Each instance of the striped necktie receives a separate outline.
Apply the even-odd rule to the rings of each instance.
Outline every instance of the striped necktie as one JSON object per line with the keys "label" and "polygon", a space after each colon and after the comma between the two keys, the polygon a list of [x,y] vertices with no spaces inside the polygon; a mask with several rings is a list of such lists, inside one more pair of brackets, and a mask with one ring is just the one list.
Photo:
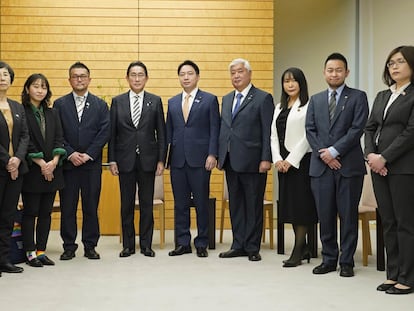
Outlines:
{"label": "striped necktie", "polygon": [[136,94],[135,99],[133,105],[132,119],[133,121],[134,126],[137,128],[139,123],[140,118],[142,109],[141,105],[140,107],[139,96],[137,95]]}
{"label": "striped necktie", "polygon": [[332,120],[334,116],[336,107],[336,95],[337,95],[336,91],[333,91],[331,94],[329,102],[329,110],[330,120]]}
{"label": "striped necktie", "polygon": [[85,105],[84,102],[85,98],[82,96],[76,96],[75,101],[76,99],[76,104],[78,119],[80,123],[81,120]]}

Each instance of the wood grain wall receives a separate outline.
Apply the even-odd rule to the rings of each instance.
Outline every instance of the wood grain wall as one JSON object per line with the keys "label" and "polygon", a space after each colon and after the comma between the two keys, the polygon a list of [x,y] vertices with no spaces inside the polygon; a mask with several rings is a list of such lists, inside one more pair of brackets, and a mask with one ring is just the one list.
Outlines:
{"label": "wood grain wall", "polygon": [[[0,14],[0,57],[14,68],[16,75],[15,83],[9,92],[10,97],[18,100],[25,80],[30,73],[41,72],[47,76],[51,85],[54,99],[71,91],[67,78],[69,65],[77,61],[82,61],[90,67],[92,80],[89,90],[110,103],[111,97],[128,90],[128,85],[125,79],[125,72],[129,62],[140,59],[148,66],[150,78],[145,89],[162,96],[165,108],[168,99],[181,91],[176,72],[178,64],[188,58],[198,63],[201,71],[200,88],[216,94],[221,102],[221,97],[232,90],[227,66],[233,58],[242,57],[250,60],[253,70],[253,81],[256,86],[273,93],[273,0],[202,0],[198,1],[186,0],[177,1],[169,0],[121,0],[80,1],[68,0],[1,0]],[[173,228],[173,200],[168,171],[165,177],[166,202],[166,228]],[[221,172],[214,170],[211,180],[211,196],[217,198],[218,212],[221,207],[223,177]],[[267,197],[271,199],[272,179],[269,175]]]}

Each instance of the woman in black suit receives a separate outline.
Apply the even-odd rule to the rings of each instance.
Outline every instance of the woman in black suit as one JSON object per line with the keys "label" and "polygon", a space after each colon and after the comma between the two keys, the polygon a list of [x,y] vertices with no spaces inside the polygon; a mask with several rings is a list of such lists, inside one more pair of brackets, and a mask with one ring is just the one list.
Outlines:
{"label": "woman in black suit", "polygon": [[389,294],[407,294],[414,291],[414,197],[413,185],[414,181],[414,46],[401,46],[391,51],[385,63],[383,75],[383,80],[389,88],[377,94],[365,131],[365,153],[369,166],[373,172],[372,177],[374,190],[380,215],[383,223],[385,245],[387,256],[387,280],[376,288]]}
{"label": "woman in black suit", "polygon": [[15,266],[10,262],[10,250],[11,236],[13,228],[13,221],[20,194],[23,181],[22,175],[27,171],[27,165],[25,161],[29,139],[23,107],[17,102],[7,98],[7,92],[14,80],[14,71],[7,63],[0,61],[0,164],[0,277],[2,272],[15,273],[23,272],[23,268]]}
{"label": "woman in black suit", "polygon": [[[45,255],[46,246],[50,229],[53,204],[57,190],[63,188],[63,179],[61,163],[67,152],[63,148],[63,135],[59,117],[57,111],[48,107],[51,95],[49,83],[45,76],[41,74],[32,74],[25,82],[22,93],[22,103],[25,109],[27,124],[30,135],[30,140],[27,157],[29,165],[29,171],[24,180],[22,194],[24,208],[23,213],[22,227],[23,243],[27,258],[27,264],[34,267],[41,267],[45,265],[54,265],[54,262]],[[33,236],[36,229],[36,244]]]}

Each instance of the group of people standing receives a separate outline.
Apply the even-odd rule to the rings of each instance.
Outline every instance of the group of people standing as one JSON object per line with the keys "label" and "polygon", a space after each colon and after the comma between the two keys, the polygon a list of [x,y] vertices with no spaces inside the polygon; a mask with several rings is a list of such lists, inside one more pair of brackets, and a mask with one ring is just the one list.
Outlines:
{"label": "group of people standing", "polygon": [[[170,168],[175,214],[175,247],[168,255],[177,256],[192,252],[190,228],[190,204],[196,205],[197,233],[194,241],[197,257],[208,257],[208,216],[210,175],[213,168],[224,170],[228,188],[233,240],[230,250],[219,254],[219,258],[246,257],[251,261],[261,261],[260,246],[263,223],[263,203],[267,174],[274,164],[279,176],[279,222],[293,224],[295,243],[290,257],[282,263],[284,267],[296,267],[312,256],[307,240],[310,230],[319,220],[323,262],[312,270],[315,275],[336,271],[339,263],[341,277],[352,277],[358,236],[358,207],[367,164],[372,171],[373,186],[383,224],[387,259],[387,280],[376,289],[391,294],[406,294],[414,291],[414,220],[413,197],[410,185],[414,176],[414,46],[403,46],[392,50],[385,63],[383,78],[389,89],[377,94],[370,117],[366,93],[344,84],[349,72],[346,58],[337,52],[329,55],[324,64],[324,76],[329,89],[309,97],[305,74],[298,68],[288,68],[281,76],[282,92],[280,102],[275,107],[272,95],[252,85],[252,70],[247,59],[234,59],[229,66],[230,77],[234,90],[223,97],[221,115],[217,97],[198,88],[200,70],[196,63],[187,59],[178,66],[177,73],[183,92],[169,99],[166,122],[161,98],[144,90],[149,77],[147,67],[140,61],[132,62],[125,73],[130,90],[113,98],[110,111],[105,102],[89,92],[90,71],[82,62],[75,63],[68,69],[72,92],[56,100],[50,109],[51,92],[47,78],[40,74],[30,75],[22,91],[22,105],[7,98],[7,90],[13,81],[14,73],[9,65],[0,61],[0,268],[2,272],[22,272],[23,268],[12,265],[8,259],[13,215],[21,192],[24,208],[22,229],[28,264],[35,267],[55,264],[45,253],[50,224],[50,216],[57,189],[60,194],[61,212],[61,233],[64,251],[59,259],[69,260],[75,257],[77,228],[76,213],[80,192],[83,212],[82,237],[85,258],[100,259],[95,249],[99,238],[99,227],[97,213],[101,183],[102,148],[108,142],[108,159],[111,173],[119,178],[121,197],[121,211],[123,246],[119,257],[135,255],[134,207],[137,194],[140,208],[139,235],[140,253],[153,258],[155,254],[152,248],[154,179]],[[365,153],[361,146],[361,136],[365,131]],[[338,217],[340,225],[339,246],[337,234]]]}

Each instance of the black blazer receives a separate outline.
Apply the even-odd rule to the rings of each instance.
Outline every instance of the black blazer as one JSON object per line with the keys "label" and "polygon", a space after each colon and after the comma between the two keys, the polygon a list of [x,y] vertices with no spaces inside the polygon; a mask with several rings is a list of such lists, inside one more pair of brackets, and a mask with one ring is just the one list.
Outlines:
{"label": "black blazer", "polygon": [[[384,119],[383,114],[386,106],[391,95],[390,89],[379,92],[376,97],[373,106],[368,122],[365,129],[365,155],[372,153],[380,153],[387,161],[388,174],[414,174],[414,85],[410,84],[403,93],[399,95],[389,108]],[[376,139],[379,134],[378,145],[376,145]]]}
{"label": "black blazer", "polygon": [[164,115],[162,101],[160,97],[145,91],[144,94],[142,110],[138,128],[135,128],[131,116],[129,92],[121,94],[113,98],[110,111],[111,129],[110,140],[108,146],[108,162],[117,162],[119,173],[130,172],[135,168],[136,152],[137,148],[139,149],[141,165],[144,171],[155,171],[157,167],[158,162],[165,162],[166,154],[166,133]]}
{"label": "black blazer", "polygon": [[[25,159],[29,142],[29,135],[27,127],[25,114],[23,106],[17,102],[7,98],[10,107],[13,120],[12,143],[14,151],[14,155],[22,161],[19,167],[19,176],[26,173],[28,170],[27,163]],[[11,156],[9,150],[10,138],[7,124],[3,114],[0,114],[0,176],[5,176],[9,174],[6,167]]]}
{"label": "black blazer", "polygon": [[[87,154],[93,158],[93,161],[89,161],[79,167],[79,169],[101,169],[102,159],[102,150],[104,146],[108,141],[110,132],[110,128],[109,111],[106,102],[89,92],[86,101],[81,121],[79,123],[75,102],[72,92],[54,101],[54,107],[59,111],[59,115],[61,122],[63,131],[64,143],[64,148],[67,152],[68,157],[75,151]],[[73,169],[74,167],[71,162],[65,160],[64,169]]]}
{"label": "black blazer", "polygon": [[[28,153],[34,153],[43,152],[45,161],[47,162],[53,159],[53,150],[56,148],[63,148],[63,134],[60,119],[58,113],[55,109],[51,108],[44,109],[44,113],[46,126],[46,136],[44,140],[40,128],[32,109],[30,106],[25,106],[26,119],[30,137],[30,141],[28,149]],[[52,192],[63,188],[64,183],[62,166],[57,166],[53,174],[55,178],[50,182],[45,180],[44,176],[41,173],[41,169],[34,161],[29,167],[29,172],[25,175],[23,185],[23,192],[33,192],[37,193],[44,192]]]}
{"label": "black blazer", "polygon": [[249,92],[239,108],[238,112],[232,121],[232,107],[235,91],[233,91],[223,97],[220,133],[219,138],[219,160],[218,167],[222,169],[228,153],[231,165],[234,171],[238,172],[259,173],[259,166],[261,161],[267,161],[272,162],[270,140],[271,126],[274,109],[273,99],[272,95],[252,86]]}

